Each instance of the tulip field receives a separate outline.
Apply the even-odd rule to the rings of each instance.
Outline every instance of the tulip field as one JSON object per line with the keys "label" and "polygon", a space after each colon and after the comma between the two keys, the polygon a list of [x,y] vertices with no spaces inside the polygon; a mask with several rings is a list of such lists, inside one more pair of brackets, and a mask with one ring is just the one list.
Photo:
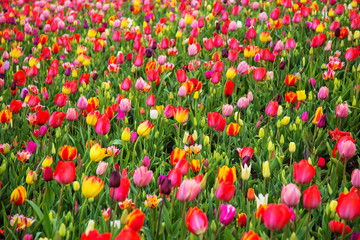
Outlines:
{"label": "tulip field", "polygon": [[41,240],[171,240],[222,239],[261,240],[318,240],[341,239],[360,240],[360,60],[360,0],[95,0],[1,0],[0,12],[0,239]]}

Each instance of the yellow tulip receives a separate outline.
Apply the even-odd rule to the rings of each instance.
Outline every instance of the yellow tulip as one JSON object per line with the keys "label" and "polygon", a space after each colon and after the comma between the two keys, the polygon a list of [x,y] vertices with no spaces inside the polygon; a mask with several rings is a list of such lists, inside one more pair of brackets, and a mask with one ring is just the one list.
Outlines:
{"label": "yellow tulip", "polygon": [[105,148],[101,148],[100,144],[96,143],[98,144],[93,145],[90,150],[90,159],[95,162],[98,162],[102,160],[106,157],[111,156],[111,154],[109,153],[107,153],[107,149]]}
{"label": "yellow tulip", "polygon": [[97,196],[100,193],[104,186],[103,180],[100,178],[95,176],[87,177],[85,176],[83,180],[82,187],[82,191],[83,195],[87,198],[93,198]]}

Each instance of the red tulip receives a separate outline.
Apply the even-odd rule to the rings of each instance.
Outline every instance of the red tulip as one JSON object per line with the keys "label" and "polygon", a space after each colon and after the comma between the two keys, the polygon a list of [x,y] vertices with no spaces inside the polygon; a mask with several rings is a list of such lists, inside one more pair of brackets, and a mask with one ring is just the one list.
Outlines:
{"label": "red tulip", "polygon": [[235,191],[235,186],[232,184],[228,182],[222,182],[218,187],[215,194],[217,199],[218,199],[223,202],[228,202],[233,198]]}
{"label": "red tulip", "polygon": [[63,93],[58,93],[55,98],[54,104],[55,103],[58,107],[62,107],[66,105],[67,100],[67,96]]}
{"label": "red tulip", "polygon": [[309,210],[317,208],[317,207],[321,202],[321,194],[317,186],[315,185],[313,185],[305,190],[303,194],[303,204],[305,208]]}
{"label": "red tulip", "polygon": [[90,233],[87,234],[84,232],[81,237],[81,240],[110,240],[111,238],[111,233],[107,233],[101,234],[95,229],[88,232]]}
{"label": "red tulip", "polygon": [[131,87],[131,79],[128,77],[126,77],[123,81],[121,85],[121,90],[125,91],[129,91]]}
{"label": "red tulip", "polygon": [[266,69],[267,68],[257,67],[259,68],[255,68],[253,71],[253,77],[255,81],[263,81],[265,77],[267,72]]}
{"label": "red tulip", "polygon": [[47,120],[48,121],[50,117],[49,111],[47,110],[44,111],[40,108],[37,112],[36,120],[36,124],[38,125],[42,125],[46,124]]}
{"label": "red tulip", "polygon": [[220,117],[221,117],[221,114],[217,112],[212,112],[214,113],[209,112],[208,115],[208,125],[210,128],[214,128],[218,125]]}
{"label": "red tulip", "polygon": [[213,71],[216,72],[222,72],[224,67],[223,61],[218,61],[214,64],[213,69]]}
{"label": "red tulip", "polygon": [[340,218],[345,219],[343,220],[350,221],[356,219],[360,214],[360,199],[356,192],[350,192],[346,194],[342,193],[341,192],[336,209],[336,211]]}
{"label": "red tulip", "polygon": [[17,86],[23,86],[25,84],[26,80],[26,76],[23,70],[21,70],[17,71],[14,75],[14,80]]}
{"label": "red tulip", "polygon": [[304,185],[310,183],[316,172],[315,168],[310,164],[309,164],[307,160],[302,160],[298,163],[294,162],[294,171],[293,169],[294,177],[294,181],[299,184]]}
{"label": "red tulip", "polygon": [[356,60],[360,53],[358,49],[356,48],[348,48],[350,49],[346,50],[345,55],[345,59],[348,61],[352,62]]}
{"label": "red tulip", "polygon": [[234,82],[231,80],[230,80],[226,83],[225,88],[225,95],[226,97],[230,97],[232,95],[234,88]]}
{"label": "red tulip", "polygon": [[76,173],[75,164],[73,161],[69,161],[63,162],[65,161],[59,161],[55,169],[54,176],[55,180],[60,183],[63,184],[68,184],[72,183],[75,179],[76,177]]}
{"label": "red tulip", "polygon": [[107,115],[106,114],[102,114],[98,119],[95,125],[95,129],[97,133],[97,134],[101,135],[105,135],[109,132],[110,128],[110,121]]}
{"label": "red tulip", "polygon": [[187,77],[186,76],[186,72],[182,69],[178,69],[176,72],[177,81],[180,83],[181,83],[185,82]]}
{"label": "red tulip", "polygon": [[54,112],[51,116],[49,120],[49,124],[52,128],[56,128],[61,126],[66,116],[66,114],[62,112]]}
{"label": "red tulip", "polygon": [[226,124],[226,118],[224,118],[221,114],[218,120],[217,127],[216,125],[215,130],[219,132],[223,132],[225,130]]}
{"label": "red tulip", "polygon": [[216,84],[220,82],[221,78],[221,72],[214,72],[211,76],[211,82],[214,84]]}
{"label": "red tulip", "polygon": [[276,101],[270,101],[268,105],[265,110],[266,114],[271,117],[275,117],[277,115],[278,111],[278,102]]}
{"label": "red tulip", "polygon": [[120,202],[124,201],[127,198],[130,187],[130,182],[127,176],[127,170],[125,169],[123,169],[120,184],[120,186],[116,188],[110,188],[110,195],[115,201]]}
{"label": "red tulip", "polygon": [[194,208],[191,207],[188,212],[186,216],[185,222],[187,227],[189,231],[197,236],[198,236],[205,233],[207,230],[208,226],[208,222],[206,214],[201,210],[196,207]]}
{"label": "red tulip", "polygon": [[274,231],[278,231],[284,228],[285,226],[289,221],[292,215],[287,205],[283,204],[269,204],[263,214],[264,222],[265,227],[269,229]]}
{"label": "red tulip", "polygon": [[18,114],[22,107],[22,101],[20,100],[12,100],[10,106],[10,111],[14,113],[14,114]]}
{"label": "red tulip", "polygon": [[118,236],[117,236],[115,240],[141,240],[140,235],[135,231],[134,231],[130,228],[126,228],[122,229]]}
{"label": "red tulip", "polygon": [[181,183],[182,179],[182,173],[179,168],[174,168],[169,172],[168,177],[171,181],[171,185],[175,188],[175,187],[179,187]]}
{"label": "red tulip", "polygon": [[180,159],[176,164],[175,168],[179,169],[182,172],[180,173],[184,176],[187,175],[187,174],[189,170],[190,166],[189,162],[185,159]]}
{"label": "red tulip", "polygon": [[[331,232],[335,233],[336,234],[341,235],[343,230],[344,224],[344,223],[338,221],[332,220],[329,224]],[[346,234],[350,233],[352,229],[347,225],[346,225],[344,234],[346,235]]]}
{"label": "red tulip", "polygon": [[151,107],[155,105],[155,95],[154,94],[150,94],[146,101],[146,104]]}

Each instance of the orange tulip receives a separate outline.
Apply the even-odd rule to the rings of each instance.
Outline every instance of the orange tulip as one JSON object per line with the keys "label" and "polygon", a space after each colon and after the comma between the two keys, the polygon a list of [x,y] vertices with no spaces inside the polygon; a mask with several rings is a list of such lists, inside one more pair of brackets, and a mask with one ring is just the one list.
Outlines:
{"label": "orange tulip", "polygon": [[12,118],[12,112],[7,109],[3,110],[0,113],[0,123],[4,124],[5,123],[9,123]]}
{"label": "orange tulip", "polygon": [[77,148],[75,147],[73,147],[65,145],[60,148],[59,155],[60,156],[62,160],[67,161],[71,161],[75,159],[77,155]]}
{"label": "orange tulip", "polygon": [[177,122],[181,124],[186,122],[188,119],[189,115],[188,110],[189,112],[189,108],[185,109],[181,106],[177,107],[174,107],[174,117]]}
{"label": "orange tulip", "polygon": [[284,81],[287,86],[291,86],[295,85],[297,81],[297,77],[294,75],[288,74],[285,79],[285,81]]}
{"label": "orange tulip", "polygon": [[314,118],[312,122],[315,124],[317,124],[323,114],[323,112],[322,107],[318,107],[316,110],[316,112]]}
{"label": "orange tulip", "polygon": [[251,230],[249,232],[245,232],[242,237],[241,240],[261,240],[262,238],[257,234]]}
{"label": "orange tulip", "polygon": [[177,162],[183,159],[186,160],[186,154],[187,154],[185,150],[180,149],[176,147],[172,152],[170,157],[170,161],[173,166],[175,166]]}
{"label": "orange tulip", "polygon": [[234,167],[230,168],[226,165],[220,168],[219,167],[218,173],[218,177],[219,183],[226,182],[228,182],[232,184],[236,181],[237,177],[236,176],[236,168]]}
{"label": "orange tulip", "polygon": [[254,189],[253,188],[249,188],[247,193],[247,197],[249,200],[253,200],[255,198]]}
{"label": "orange tulip", "polygon": [[145,217],[145,214],[139,209],[134,209],[127,217],[127,221],[126,228],[131,228],[133,231],[138,232],[140,231],[143,225]]}
{"label": "orange tulip", "polygon": [[236,136],[240,130],[241,126],[239,124],[235,123],[230,123],[227,128],[226,131],[227,135],[230,136]]}
{"label": "orange tulip", "polygon": [[15,205],[21,205],[25,203],[27,197],[27,193],[25,188],[23,186],[19,186],[13,191],[10,198],[10,202]]}

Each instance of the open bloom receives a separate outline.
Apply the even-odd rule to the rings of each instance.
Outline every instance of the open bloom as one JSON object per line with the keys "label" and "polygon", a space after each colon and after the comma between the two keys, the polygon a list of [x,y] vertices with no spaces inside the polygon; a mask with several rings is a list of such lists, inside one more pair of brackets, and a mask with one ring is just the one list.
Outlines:
{"label": "open bloom", "polygon": [[142,166],[138,168],[134,171],[134,183],[139,187],[143,187],[147,186],[150,182],[153,176],[153,172],[152,171],[147,169],[146,167]]}
{"label": "open bloom", "polygon": [[232,184],[236,181],[237,177],[236,176],[236,169],[235,167],[229,168],[228,166],[224,165],[224,166],[218,169],[218,177],[219,183],[226,182],[228,182]]}
{"label": "open bloom", "polygon": [[59,155],[60,156],[62,160],[67,161],[71,161],[75,159],[77,155],[77,148],[75,147],[73,147],[65,145],[60,148]]}
{"label": "open bloom", "polygon": [[82,187],[82,191],[83,195],[87,198],[93,198],[97,196],[100,193],[104,186],[103,180],[100,178],[95,176],[87,177],[85,176],[83,180]]}
{"label": "open bloom", "polygon": [[206,214],[201,210],[196,207],[194,208],[191,207],[188,212],[186,216],[185,223],[189,231],[197,236],[198,236],[205,233],[207,230],[208,226],[208,222]]}
{"label": "open bloom", "polygon": [[143,137],[146,137],[150,132],[154,126],[154,124],[151,124],[150,121],[146,120],[147,121],[140,122],[142,123],[138,126],[137,131],[138,134]]}
{"label": "open bloom", "polygon": [[[329,225],[331,232],[332,232],[338,235],[341,235],[343,230],[344,224],[344,223],[337,221],[333,220],[331,221],[330,221]],[[351,232],[351,228],[347,225],[345,227],[345,231],[344,233],[345,235]]]}
{"label": "open bloom", "polygon": [[90,150],[90,159],[95,162],[97,162],[101,161],[106,157],[111,156],[111,153],[107,153],[107,148],[101,148],[100,144],[97,143],[93,145]]}
{"label": "open bloom", "polygon": [[181,124],[186,122],[188,119],[189,115],[188,110],[189,112],[189,108],[185,109],[181,106],[177,107],[173,107],[174,115],[175,120],[179,123]]}
{"label": "open bloom", "polygon": [[[13,227],[14,227],[15,222],[17,224],[16,227],[16,231],[18,232],[22,230],[25,230],[25,228],[29,228],[36,220],[32,218],[28,218],[21,214],[20,216],[17,212],[15,215],[10,218],[10,226]],[[25,238],[26,237],[22,238],[25,239]]]}

